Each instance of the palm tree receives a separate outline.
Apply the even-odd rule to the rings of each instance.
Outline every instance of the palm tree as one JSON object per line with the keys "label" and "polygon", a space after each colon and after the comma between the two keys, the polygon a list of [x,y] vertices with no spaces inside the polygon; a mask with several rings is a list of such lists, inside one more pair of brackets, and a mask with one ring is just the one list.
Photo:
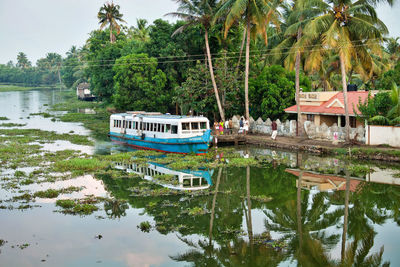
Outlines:
{"label": "palm tree", "polygon": [[31,67],[31,63],[28,59],[26,54],[22,52],[19,52],[17,56],[17,67],[19,67],[23,69]]}
{"label": "palm tree", "polygon": [[249,120],[249,106],[248,89],[249,69],[250,47],[250,43],[251,35],[262,35],[266,45],[268,44],[267,28],[270,22],[274,24],[279,28],[280,23],[279,20],[279,13],[277,8],[281,1],[277,0],[225,0],[216,14],[216,18],[226,15],[225,24],[225,31],[224,36],[226,37],[231,26],[237,21],[243,20],[246,25],[246,52],[245,75],[245,111],[246,119]]}
{"label": "palm tree", "polygon": [[209,45],[208,33],[212,26],[212,23],[217,5],[218,0],[204,0],[200,1],[192,0],[175,0],[179,5],[178,12],[169,13],[166,15],[174,16],[184,20],[186,23],[175,31],[172,36],[183,31],[187,28],[194,25],[201,25],[205,31],[204,36],[205,40],[207,57],[211,79],[221,119],[225,122],[225,113],[221,103],[219,94],[215,79],[213,67]]}
{"label": "palm tree", "polygon": [[[344,102],[346,126],[346,141],[350,140],[350,125],[348,105],[346,73],[351,67],[351,57],[361,61],[364,66],[373,64],[371,54],[380,52],[381,48],[380,43],[383,39],[383,34],[389,33],[384,23],[378,19],[373,5],[380,1],[361,0],[356,2],[351,0],[327,0],[322,8],[326,11],[321,15],[314,19],[305,27],[304,33],[312,39],[320,39],[324,49],[321,49],[315,53],[324,53],[324,50],[335,50],[339,55],[341,70],[343,94],[344,94]],[[386,0],[391,4],[392,0]]]}
{"label": "palm tree", "polygon": [[136,21],[137,25],[136,27],[132,26],[130,29],[132,30],[132,34],[133,38],[144,43],[148,42],[150,39],[150,34],[149,36],[150,31],[148,26],[147,25],[148,23],[146,19],[137,19]]}
{"label": "palm tree", "polygon": [[391,110],[388,113],[388,117],[394,117],[395,120],[400,120],[400,89],[393,81],[392,86],[391,97],[393,106]]}
{"label": "palm tree", "polygon": [[120,26],[117,22],[125,22],[122,18],[123,15],[119,12],[120,6],[116,4],[115,6],[113,2],[109,3],[105,3],[100,9],[97,16],[98,16],[100,27],[100,29],[102,29],[108,24],[109,24],[110,34],[110,42],[113,43],[115,42],[116,38],[113,32],[114,28],[116,30],[118,35],[120,32]]}
{"label": "palm tree", "polygon": [[[322,13],[322,9],[320,7],[322,4],[321,0],[296,0],[290,5],[285,5],[286,23],[286,29],[284,34],[284,38],[280,44],[275,49],[279,55],[286,50],[290,50],[285,60],[285,67],[291,70],[295,67],[295,79],[296,97],[297,113],[298,131],[298,135],[302,135],[303,131],[303,127],[300,106],[300,65],[301,57],[302,43],[302,30],[307,23],[318,15]],[[295,62],[293,67],[293,58]]]}

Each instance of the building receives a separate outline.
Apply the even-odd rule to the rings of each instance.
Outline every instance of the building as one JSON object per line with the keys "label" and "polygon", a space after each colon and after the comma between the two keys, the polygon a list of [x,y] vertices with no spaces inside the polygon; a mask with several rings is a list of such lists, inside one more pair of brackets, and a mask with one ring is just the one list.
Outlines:
{"label": "building", "polygon": [[82,100],[91,101],[95,99],[95,97],[91,92],[89,88],[91,88],[90,87],[89,83],[80,83],[77,87],[77,91],[76,91],[78,99]]}
{"label": "building", "polygon": [[[303,121],[312,121],[317,126],[318,126],[324,123],[328,126],[332,126],[335,122],[340,127],[345,127],[345,121],[344,98],[343,92],[333,91],[326,92],[304,92],[300,93],[300,108]],[[359,102],[365,102],[369,94],[373,97],[378,91],[351,91],[347,92],[350,121],[350,126],[354,128],[365,123],[356,120],[356,114],[360,114],[358,107]],[[296,114],[297,112],[297,105],[295,105],[285,109],[285,112]]]}

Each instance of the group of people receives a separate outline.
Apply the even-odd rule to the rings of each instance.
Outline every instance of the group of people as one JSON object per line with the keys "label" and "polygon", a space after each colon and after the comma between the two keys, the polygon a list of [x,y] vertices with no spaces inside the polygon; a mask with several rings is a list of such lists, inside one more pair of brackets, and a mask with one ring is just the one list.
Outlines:
{"label": "group of people", "polygon": [[[219,122],[215,121],[213,127],[217,135],[223,135],[225,130],[226,135],[227,134],[232,134],[233,124],[232,119],[231,119],[224,122],[222,121]],[[239,129],[238,133],[246,135],[248,133],[249,129],[249,121],[247,120],[242,116],[240,119],[239,124]],[[272,131],[271,139],[276,140],[277,132],[278,134],[277,128],[277,124],[274,120],[271,125]]]}
{"label": "group of people", "polygon": [[226,135],[227,134],[231,134],[232,132],[233,127],[233,123],[231,119],[224,122],[222,121],[218,122],[214,122],[214,128],[215,132],[219,135],[223,135],[225,130]]}

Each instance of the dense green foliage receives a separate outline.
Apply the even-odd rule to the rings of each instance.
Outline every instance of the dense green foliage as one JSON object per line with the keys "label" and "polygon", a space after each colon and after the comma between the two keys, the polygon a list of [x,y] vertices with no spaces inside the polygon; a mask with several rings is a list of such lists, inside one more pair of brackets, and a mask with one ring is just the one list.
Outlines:
{"label": "dense green foliage", "polygon": [[[114,106],[120,110],[142,110],[187,114],[202,114],[215,120],[220,120],[222,109],[227,117],[245,112],[246,75],[249,77],[249,101],[250,114],[254,119],[267,117],[285,119],[284,108],[294,104],[295,82],[294,68],[297,52],[300,48],[300,72],[307,76],[300,76],[300,87],[304,90],[340,90],[343,82],[339,52],[344,56],[346,80],[357,85],[361,88],[391,90],[393,82],[400,84],[400,46],[398,38],[380,38],[387,31],[382,22],[376,19],[373,6],[380,1],[365,2],[365,10],[354,1],[256,1],[252,3],[245,1],[209,1],[178,1],[179,9],[169,14],[183,20],[174,22],[158,19],[151,24],[143,19],[137,19],[136,26],[124,26],[123,12],[116,3],[109,3],[101,6],[98,15],[100,29],[91,32],[85,44],[79,48],[73,46],[63,59],[59,54],[50,53],[37,61],[34,67],[23,52],[18,53],[16,63],[0,64],[0,83],[33,86],[58,84],[60,79],[67,88],[75,88],[80,82],[89,82],[91,91],[102,101]],[[359,34],[370,33],[378,38],[362,41],[357,45],[342,49],[335,36],[339,37],[341,42],[348,43],[356,37],[345,34],[342,30]],[[207,59],[205,36],[208,40],[216,85],[213,89],[209,63]],[[369,119],[383,113],[372,106],[365,111]],[[399,112],[392,111],[387,117],[392,125],[398,118]],[[249,44],[246,43],[246,28],[250,29]],[[357,18],[364,23],[346,20],[351,17]],[[249,65],[249,71],[245,76],[245,60]],[[220,99],[222,107],[218,108],[216,96]],[[319,24],[326,19],[335,23]],[[267,5],[265,9],[251,9]],[[327,45],[336,49],[326,49]],[[322,28],[327,31],[321,35]],[[250,55],[244,54],[247,49]],[[331,24],[331,31],[327,30]]]}
{"label": "dense green foliage", "polygon": [[391,88],[393,89],[389,92],[380,92],[373,97],[373,98],[369,96],[365,102],[359,101],[358,108],[361,113],[358,117],[361,120],[367,119],[369,124],[374,125],[400,125],[400,100],[399,89],[395,83],[392,83]]}
{"label": "dense green foliage", "polygon": [[[295,81],[295,77],[294,72],[289,72],[281,66],[273,65],[273,66],[264,68],[258,77],[250,80],[250,101],[253,105],[251,106],[250,113],[253,117],[262,117],[264,120],[268,118],[275,119],[286,117],[284,109],[295,104],[295,89],[294,85]],[[310,80],[301,74],[300,79],[300,87],[305,91],[309,91],[311,86]]]}
{"label": "dense green foliage", "polygon": [[169,96],[165,94],[164,89],[166,82],[166,75],[159,69],[157,69],[157,60],[153,58],[148,58],[147,54],[132,54],[118,59],[113,69],[115,73],[114,78],[116,91],[113,97],[115,108],[122,110],[150,110],[154,111],[165,112],[168,110]]}

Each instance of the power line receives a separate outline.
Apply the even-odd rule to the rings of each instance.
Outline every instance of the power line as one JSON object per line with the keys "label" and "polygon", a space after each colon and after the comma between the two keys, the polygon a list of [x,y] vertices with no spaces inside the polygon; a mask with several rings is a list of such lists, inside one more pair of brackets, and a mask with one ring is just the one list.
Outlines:
{"label": "power line", "polygon": [[[201,57],[203,57],[207,54],[189,54],[187,55],[181,55],[161,56],[154,56],[150,58],[157,59],[180,58]],[[382,40],[382,38],[369,38],[371,39],[366,39],[354,40],[346,42],[344,43],[356,43],[368,41],[378,40]],[[92,60],[80,61],[85,63],[98,62],[111,62],[116,60],[114,59],[101,59],[97,60]],[[212,53],[209,55],[213,56],[217,56],[227,54],[237,54],[242,53],[238,51],[236,52],[230,52],[226,51],[228,52],[224,52]],[[269,51],[276,49],[277,48],[265,48],[267,49],[251,50],[250,49],[250,53]],[[318,44],[314,44],[316,45],[301,46],[302,49],[315,47],[317,46],[321,46]],[[136,60],[141,59],[148,59],[151,57],[138,57],[134,59]]]}

